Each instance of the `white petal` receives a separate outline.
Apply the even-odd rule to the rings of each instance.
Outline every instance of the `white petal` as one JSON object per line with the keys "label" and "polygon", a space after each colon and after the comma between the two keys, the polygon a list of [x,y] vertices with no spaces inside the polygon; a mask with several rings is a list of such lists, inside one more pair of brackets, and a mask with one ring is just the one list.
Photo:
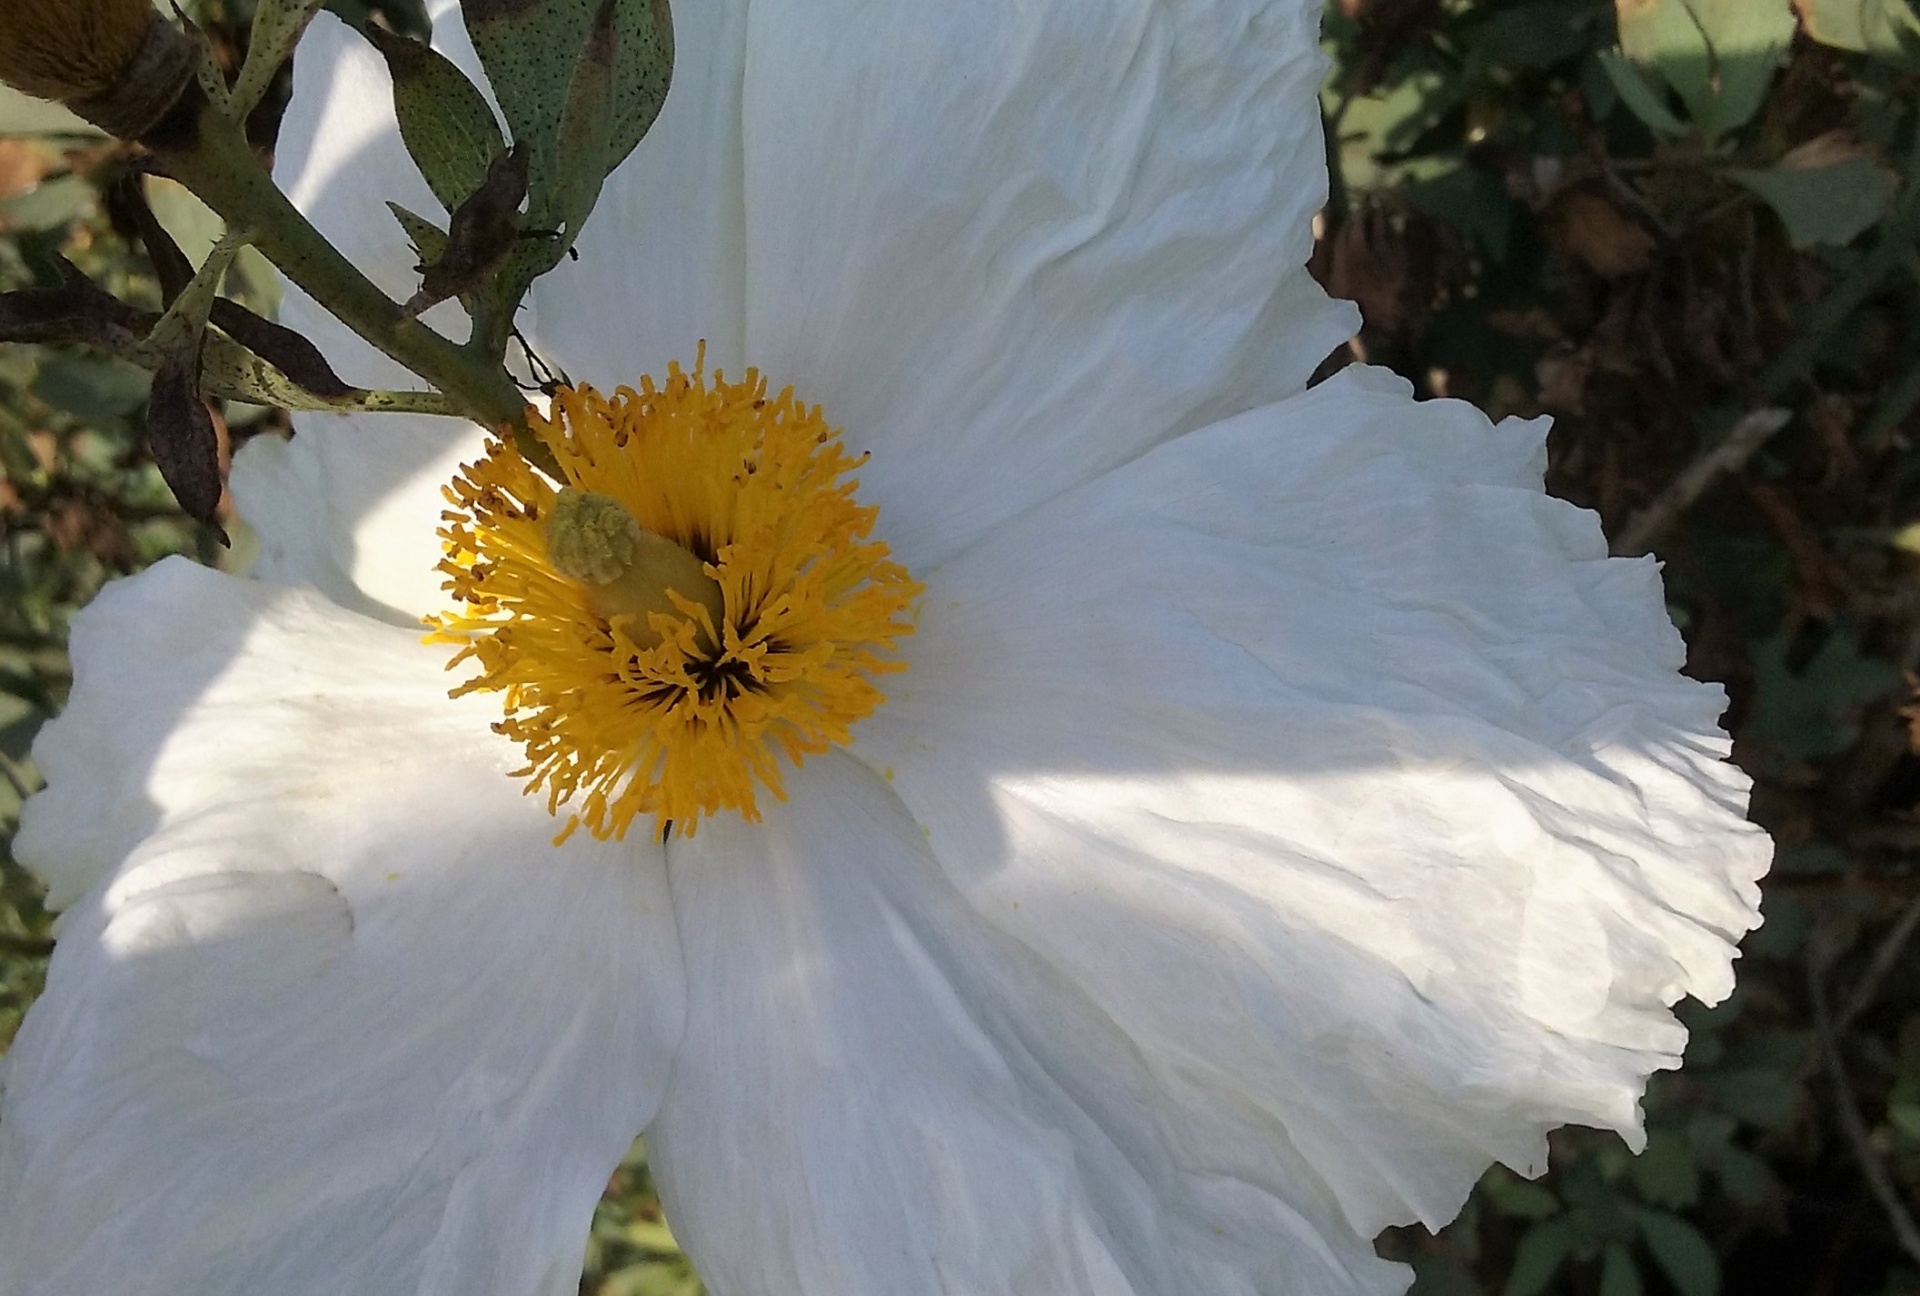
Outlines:
{"label": "white petal", "polygon": [[721,818],[669,849],[690,992],[688,1027],[668,1094],[647,1141],[674,1228],[713,1290],[733,1296],[892,1296],[933,1291],[985,1296],[1175,1296],[1398,1291],[1401,1274],[1355,1238],[1339,1253],[1320,1239],[1328,1203],[1293,1211],[1189,1164],[1172,1138],[1184,1113],[1160,1108],[1135,1053],[1093,1004],[1028,950],[978,921],[929,856],[926,840],[877,778],[853,762],[830,756],[793,775],[788,804],[771,806],[764,827]]}
{"label": "white petal", "polygon": [[76,624],[77,691],[38,749],[51,786],[31,803],[18,849],[65,894],[92,874],[105,874],[64,917],[45,995],[30,1012],[11,1054],[0,1137],[0,1292],[318,1296],[535,1296],[574,1291],[592,1207],[633,1135],[655,1110],[684,1014],[684,991],[660,852],[580,840],[552,849],[553,820],[505,776],[515,751],[487,731],[488,706],[447,701],[441,649],[300,594],[171,561],[106,591]]}
{"label": "white petal", "polygon": [[1326,64],[1317,47],[1319,5],[1308,0],[1119,0],[1063,5],[957,5],[930,0],[875,5],[859,0],[772,0],[752,6],[745,73],[747,359],[825,410],[854,447],[875,453],[863,474],[867,496],[882,504],[885,535],[910,565],[935,563],[979,533],[1177,433],[1299,391],[1314,366],[1358,324],[1350,306],[1330,303],[1301,269],[1311,249],[1310,220],[1327,189],[1316,92]]}
{"label": "white petal", "polygon": [[461,464],[479,459],[485,437],[479,427],[461,421],[409,415],[369,414],[346,416],[313,414],[296,417],[296,436],[290,441],[255,437],[235,457],[230,482],[239,511],[260,537],[260,554],[252,573],[265,580],[316,589],[344,607],[399,624],[417,626],[421,617],[448,606],[437,565],[445,553],[436,533],[445,504],[441,494]]}
{"label": "white petal", "polygon": [[1683,647],[1664,615],[1654,563],[1608,560],[1596,519],[1539,492],[1541,426],[1489,423],[1461,403],[1410,404],[1398,379],[1352,370],[1301,397],[1183,438],[1012,525],[929,580],[911,669],[857,734],[859,755],[890,776],[955,885],[998,929],[1034,950],[1133,1041],[1153,1073],[1154,1102],[1177,1109],[1181,1164],[1290,1204],[1330,1192],[1359,1238],[1413,1218],[1444,1223],[1490,1159],[1539,1172],[1548,1128],[1571,1122],[1610,1126],[1638,1140],[1637,1099],[1649,1071],[1677,1065],[1685,1033],[1664,1007],[1687,993],[1714,1002],[1730,990],[1733,942],[1755,924],[1767,839],[1739,818],[1747,790],[1714,723],[1723,693],[1677,676]]}

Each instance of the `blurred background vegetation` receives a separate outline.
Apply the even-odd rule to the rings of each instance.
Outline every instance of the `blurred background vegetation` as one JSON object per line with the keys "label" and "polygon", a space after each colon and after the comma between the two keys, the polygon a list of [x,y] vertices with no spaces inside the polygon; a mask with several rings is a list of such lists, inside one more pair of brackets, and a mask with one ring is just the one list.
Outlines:
{"label": "blurred background vegetation", "polygon": [[[1728,685],[1736,760],[1755,778],[1754,815],[1780,842],[1761,930],[1746,942],[1737,994],[1717,1010],[1681,1009],[1693,1033],[1684,1072],[1655,1077],[1647,1098],[1649,1150],[1635,1159],[1612,1134],[1564,1130],[1542,1181],[1491,1172],[1458,1222],[1439,1235],[1396,1229],[1381,1249],[1414,1264],[1423,1295],[1920,1294],[1920,639],[1920,25],[1902,0],[1338,0],[1334,0],[1325,31],[1333,68],[1322,100],[1333,170],[1314,268],[1332,290],[1360,303],[1367,326],[1325,369],[1361,360],[1393,366],[1427,394],[1471,400],[1495,415],[1553,415],[1549,488],[1600,513],[1618,553],[1659,552],[1694,674]],[[67,691],[66,622],[103,582],[175,551],[232,567],[246,562],[244,532],[229,553],[173,506],[141,442],[146,375],[119,362],[50,347],[0,347],[0,838],[35,782],[28,745]],[[157,304],[150,269],[102,200],[129,155],[53,109],[0,99],[0,290],[53,282],[57,253],[124,297]],[[583,1294],[666,1296],[699,1290],[665,1227],[639,1148],[610,1184],[592,1233]],[[0,1046],[38,990],[53,939],[32,878],[0,852]],[[155,207],[190,255],[211,245],[219,227],[188,196],[152,185]],[[251,0],[206,0],[188,7],[230,56],[242,54]],[[343,17],[418,29],[418,0],[334,0]],[[288,433],[281,414],[235,405],[222,410],[227,440]],[[269,309],[276,290],[262,265],[242,262],[228,280],[232,294]],[[264,111],[257,137],[270,147],[276,120]]]}

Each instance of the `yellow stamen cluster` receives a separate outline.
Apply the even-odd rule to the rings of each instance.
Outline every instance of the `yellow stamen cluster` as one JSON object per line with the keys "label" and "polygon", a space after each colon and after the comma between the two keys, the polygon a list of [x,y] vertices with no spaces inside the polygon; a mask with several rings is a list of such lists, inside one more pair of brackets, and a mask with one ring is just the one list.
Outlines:
{"label": "yellow stamen cluster", "polygon": [[[795,763],[849,739],[851,726],[885,700],[874,678],[905,668],[892,654],[897,640],[913,631],[905,616],[920,588],[871,535],[878,509],[857,504],[851,472],[865,459],[848,456],[818,408],[796,403],[790,388],[770,397],[765,379],[751,368],[740,383],[704,375],[704,355],[691,374],[671,364],[664,384],[619,389],[611,399],[588,387],[559,390],[549,416],[532,415],[533,430],[554,454],[567,481],[555,484],[506,443],[494,442],[447,487],[442,570],[460,610],[430,620],[437,638],[462,645],[450,666],[473,659],[480,672],[453,692],[504,692],[506,717],[495,729],[525,746],[529,792],[543,788],[553,811],[582,796],[560,839],[583,822],[599,838],[623,836],[636,816],[651,815],[658,835],[671,827],[691,835],[700,817],[731,808],[756,821],[756,786],[784,800],[779,757]],[[549,554],[550,521],[563,486],[618,502],[645,533],[670,541],[701,560],[724,609],[716,619],[709,599],[667,588],[645,613],[619,611],[584,582],[562,573]]]}

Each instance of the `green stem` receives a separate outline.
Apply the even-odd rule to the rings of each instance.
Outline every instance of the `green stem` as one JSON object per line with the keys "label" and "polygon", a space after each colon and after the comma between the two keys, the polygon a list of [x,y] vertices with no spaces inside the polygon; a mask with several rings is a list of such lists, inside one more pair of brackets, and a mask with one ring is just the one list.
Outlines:
{"label": "green stem", "polygon": [[244,229],[255,246],[293,282],[378,349],[444,391],[455,411],[481,424],[526,440],[526,404],[520,391],[505,370],[445,338],[403,311],[322,236],[281,192],[250,149],[238,127],[209,105],[202,110],[191,143],[160,150],[168,170],[233,227]]}
{"label": "green stem", "polygon": [[350,396],[331,403],[331,408],[374,412],[440,415],[458,415],[444,394],[433,391],[360,390]]}

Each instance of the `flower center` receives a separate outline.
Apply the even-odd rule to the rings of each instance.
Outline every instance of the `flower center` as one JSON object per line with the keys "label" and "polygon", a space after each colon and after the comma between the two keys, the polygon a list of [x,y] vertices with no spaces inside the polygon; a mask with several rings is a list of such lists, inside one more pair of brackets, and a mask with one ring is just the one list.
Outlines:
{"label": "flower center", "polygon": [[584,822],[599,839],[623,836],[636,815],[650,814],[660,835],[674,825],[691,836],[701,816],[732,808],[757,821],[756,788],[784,800],[779,756],[795,763],[850,739],[850,726],[885,701],[874,677],[906,669],[892,649],[913,628],[904,617],[921,588],[870,534],[879,510],[855,502],[857,459],[847,454],[818,408],[797,404],[789,388],[772,397],[757,370],[736,383],[704,374],[704,349],[691,375],[673,363],[662,386],[648,378],[607,398],[589,387],[559,390],[550,415],[529,414],[533,431],[552,451],[567,480],[556,484],[497,439],[447,487],[442,570],[458,610],[429,620],[436,640],[461,644],[450,666],[473,659],[481,670],[452,693],[503,692],[506,716],[495,728],[526,748],[528,790],[545,789],[550,811],[583,796],[557,842]]}

